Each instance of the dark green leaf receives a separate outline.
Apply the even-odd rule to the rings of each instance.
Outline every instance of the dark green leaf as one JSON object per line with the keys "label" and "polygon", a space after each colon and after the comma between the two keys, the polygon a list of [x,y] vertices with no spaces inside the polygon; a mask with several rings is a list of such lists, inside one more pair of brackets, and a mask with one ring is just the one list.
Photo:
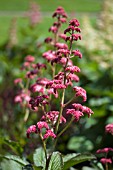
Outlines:
{"label": "dark green leaf", "polygon": [[69,169],[71,167],[78,164],[83,162],[93,160],[91,159],[96,159],[96,157],[94,155],[90,154],[75,154],[77,155],[73,154],[69,154],[67,157],[67,155],[63,158],[64,164],[63,170]]}
{"label": "dark green leaf", "polygon": [[61,154],[58,152],[53,152],[51,156],[51,158],[49,164],[49,168],[47,169],[52,170],[62,170],[63,166],[63,160]]}

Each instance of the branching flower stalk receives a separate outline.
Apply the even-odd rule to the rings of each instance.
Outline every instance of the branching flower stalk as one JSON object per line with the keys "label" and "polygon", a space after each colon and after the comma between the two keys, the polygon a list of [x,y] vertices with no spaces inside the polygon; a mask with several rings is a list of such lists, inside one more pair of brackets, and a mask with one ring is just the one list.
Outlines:
{"label": "branching flower stalk", "polygon": [[[27,78],[31,78],[36,80],[36,83],[32,84],[31,82],[29,87],[30,95],[29,106],[33,111],[39,112],[39,108],[42,109],[43,114],[40,120],[35,125],[31,125],[27,130],[27,137],[29,138],[31,133],[36,133],[41,139],[45,154],[46,158],[46,164],[49,157],[49,155],[46,148],[49,138],[53,138],[52,139],[55,151],[59,137],[69,128],[73,121],[78,122],[86,113],[90,117],[93,112],[90,108],[79,103],[72,103],[73,99],[81,97],[84,103],[87,99],[86,91],[82,87],[74,86],[74,82],[75,83],[79,82],[79,78],[77,74],[80,72],[80,68],[74,65],[72,59],[73,57],[77,57],[82,58],[81,52],[77,49],[73,50],[72,46],[75,41],[81,40],[81,29],[79,28],[80,24],[78,20],[74,19],[70,20],[69,25],[64,31],[65,32],[61,34],[59,30],[62,24],[66,22],[67,15],[62,7],[58,7],[52,16],[57,18],[57,21],[53,23],[49,30],[51,32],[54,34],[54,39],[49,37],[45,39],[45,42],[50,44],[54,47],[53,50],[49,50],[43,53],[43,57],[50,65],[51,63],[52,68],[58,68],[53,70],[52,76],[52,80],[46,78],[41,76],[40,72],[42,68],[48,68],[48,65],[42,64],[39,63],[35,64],[31,62],[31,66],[34,70],[27,72]],[[69,85],[73,91],[74,95],[71,99],[65,103],[65,94]],[[59,107],[58,111],[56,108],[52,109],[51,105],[55,102],[50,100],[54,98],[58,99]],[[69,122],[65,119],[69,115],[70,119]],[[61,124],[65,124],[64,128],[62,128]],[[32,55],[28,60],[32,59]],[[58,42],[60,38],[61,42]],[[67,108],[68,104],[70,106]],[[65,41],[65,43],[62,42]],[[61,100],[60,98],[61,95]]]}

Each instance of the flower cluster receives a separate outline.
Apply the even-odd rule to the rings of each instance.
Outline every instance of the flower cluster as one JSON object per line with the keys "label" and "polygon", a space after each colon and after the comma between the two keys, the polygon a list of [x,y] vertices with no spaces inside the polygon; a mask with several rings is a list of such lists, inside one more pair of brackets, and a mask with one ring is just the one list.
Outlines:
{"label": "flower cluster", "polygon": [[[43,113],[39,122],[35,125],[30,126],[27,131],[27,137],[30,137],[30,133],[35,133],[39,135],[42,141],[44,147],[46,147],[47,139],[51,137],[57,141],[58,137],[68,128],[73,121],[77,122],[82,117],[86,114],[90,117],[94,113],[91,109],[77,102],[80,100],[77,98],[82,97],[82,103],[86,101],[87,97],[86,90],[81,87],[75,85],[76,82],[79,82],[79,78],[78,74],[81,72],[80,68],[73,63],[72,58],[78,56],[81,60],[82,56],[81,51],[72,48],[74,42],[81,40],[81,29],[79,28],[80,24],[77,19],[73,19],[69,22],[69,26],[65,29],[63,34],[58,30],[61,28],[62,24],[66,22],[67,15],[62,7],[58,7],[52,16],[57,20],[53,24],[48,30],[53,33],[54,38],[48,37],[44,41],[49,44],[49,49],[52,45],[52,48],[42,54],[42,56],[45,60],[46,64],[34,63],[35,60],[32,55],[25,58],[25,62],[22,68],[27,71],[25,78],[32,81],[33,79],[33,85],[31,82],[29,85],[30,97],[29,104],[31,109]],[[74,91],[72,98],[68,101],[65,100],[65,94],[69,86],[73,92]],[[42,77],[41,70],[46,69],[51,71],[51,76],[48,78]],[[53,97],[58,98],[59,103],[58,109],[55,108]],[[23,82],[19,79],[14,82],[19,83]],[[64,128],[60,130],[59,126]],[[77,103],[73,103],[76,99]],[[67,118],[68,116],[69,114],[69,118]],[[64,126],[60,125],[64,124]],[[54,110],[53,108],[54,105]],[[44,130],[41,129],[46,129]]]}
{"label": "flower cluster", "polygon": [[113,123],[111,124],[109,124],[105,126],[105,129],[106,133],[109,133],[113,135]]}
{"label": "flower cluster", "polygon": [[101,158],[100,161],[102,164],[109,164],[107,163],[112,164],[112,159],[111,158],[107,158],[107,155],[110,151],[113,152],[113,148],[105,148],[97,150],[97,152],[95,153],[100,154],[105,154],[105,157]]}
{"label": "flower cluster", "polygon": [[49,128],[49,127],[47,123],[43,121],[40,121],[36,124],[38,125],[32,125],[28,128],[26,134],[27,132],[27,137],[29,138],[31,133],[35,133],[40,135],[41,133],[41,131],[44,127],[46,130],[46,131],[44,135],[42,136],[44,137],[41,136],[43,140],[47,139],[49,137],[56,138],[56,136],[52,130],[50,129]]}

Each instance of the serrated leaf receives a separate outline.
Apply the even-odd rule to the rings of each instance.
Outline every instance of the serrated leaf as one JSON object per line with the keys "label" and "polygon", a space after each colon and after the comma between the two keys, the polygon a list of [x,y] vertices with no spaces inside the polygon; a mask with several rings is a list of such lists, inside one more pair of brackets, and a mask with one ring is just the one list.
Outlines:
{"label": "serrated leaf", "polygon": [[64,158],[67,157],[67,154],[63,159],[64,163],[64,165],[63,170],[69,169],[71,167],[78,164],[86,161],[90,161],[92,159],[96,159],[96,157],[94,155],[90,154],[81,154],[73,155],[75,154],[71,155],[70,153],[70,157],[68,154],[68,160],[67,158]]}
{"label": "serrated leaf", "polygon": [[0,157],[5,159],[9,161],[12,160],[23,166],[28,165],[26,164],[30,164],[28,162],[24,160],[17,156],[13,155],[8,155],[4,156],[0,155]]}
{"label": "serrated leaf", "polygon": [[46,164],[45,153],[43,149],[44,148],[40,148],[36,149],[36,150],[33,156],[34,164],[38,167],[45,167]]}
{"label": "serrated leaf", "polygon": [[48,170],[62,170],[63,166],[63,160],[61,154],[58,152],[53,152],[50,159],[49,166]]}

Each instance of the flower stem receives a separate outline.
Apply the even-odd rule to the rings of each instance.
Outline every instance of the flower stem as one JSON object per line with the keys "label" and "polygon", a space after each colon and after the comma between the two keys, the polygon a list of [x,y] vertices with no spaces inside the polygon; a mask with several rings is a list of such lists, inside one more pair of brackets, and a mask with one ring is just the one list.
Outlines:
{"label": "flower stem", "polygon": [[63,92],[61,102],[61,106],[60,111],[56,124],[55,133],[57,134],[60,122],[60,119],[62,115],[63,109],[64,99],[65,93],[65,89],[63,89]]}
{"label": "flower stem", "polygon": [[43,137],[40,131],[39,133],[40,137],[42,141],[43,147],[45,154],[46,162],[47,164],[47,154],[46,147],[46,143],[43,139]]}
{"label": "flower stem", "polygon": [[56,145],[59,137],[69,128],[72,123],[74,119],[73,115],[71,119],[61,132],[58,134],[56,139],[55,142],[54,149]]}

